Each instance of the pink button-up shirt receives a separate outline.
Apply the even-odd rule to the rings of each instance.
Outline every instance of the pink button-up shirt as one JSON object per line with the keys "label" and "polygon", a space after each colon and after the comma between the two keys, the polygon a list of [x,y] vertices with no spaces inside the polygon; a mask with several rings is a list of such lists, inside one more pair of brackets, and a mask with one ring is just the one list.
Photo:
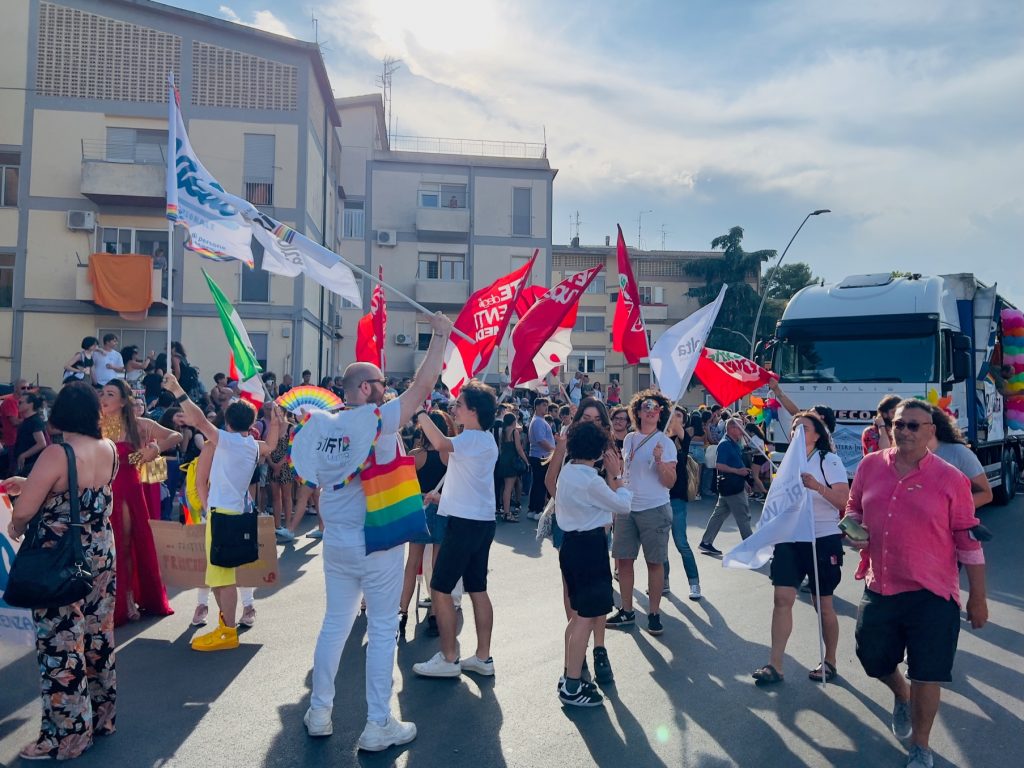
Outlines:
{"label": "pink button-up shirt", "polygon": [[984,564],[984,558],[980,543],[970,536],[969,530],[979,523],[975,516],[969,479],[953,466],[931,453],[923,458],[916,469],[900,478],[895,466],[896,447],[866,455],[859,465],[852,485],[846,513],[866,526],[870,533],[868,548],[869,566],[865,584],[872,591],[885,595],[925,589],[943,598],[952,598],[960,605],[958,561],[965,564]]}

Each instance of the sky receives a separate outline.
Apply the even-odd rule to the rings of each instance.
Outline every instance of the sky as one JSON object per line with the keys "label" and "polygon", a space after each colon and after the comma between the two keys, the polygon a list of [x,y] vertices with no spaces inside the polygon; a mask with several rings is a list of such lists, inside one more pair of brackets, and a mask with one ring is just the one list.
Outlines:
{"label": "sky", "polygon": [[629,245],[636,246],[640,213],[644,249],[701,250],[734,225],[744,227],[746,250],[783,249],[807,212],[824,207],[833,212],[809,219],[785,259],[808,262],[814,274],[831,283],[851,273],[901,270],[931,274],[971,271],[1020,307],[1024,303],[1024,4],[1013,0],[861,0],[857,2],[670,0],[569,1],[565,0],[288,0],[178,0],[171,4],[305,40],[314,40],[314,16],[336,97],[375,92],[384,56],[402,60],[393,77],[393,111],[398,134],[547,143],[549,161],[557,170],[553,206],[553,240],[565,244],[576,231],[570,222],[579,213],[581,242],[598,245],[621,224]]}

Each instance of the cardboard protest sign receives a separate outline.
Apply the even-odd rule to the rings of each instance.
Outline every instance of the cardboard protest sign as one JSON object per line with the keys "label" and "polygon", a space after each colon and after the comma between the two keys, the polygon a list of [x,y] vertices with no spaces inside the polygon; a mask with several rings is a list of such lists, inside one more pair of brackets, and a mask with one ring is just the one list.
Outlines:
{"label": "cardboard protest sign", "polygon": [[[182,525],[176,522],[151,520],[150,524],[153,534],[161,575],[165,584],[185,589],[205,587],[206,552],[205,543],[205,524],[193,525]],[[260,516],[258,522],[258,536],[259,560],[236,569],[238,587],[267,587],[276,584],[278,577],[277,549],[273,521],[270,516]]]}

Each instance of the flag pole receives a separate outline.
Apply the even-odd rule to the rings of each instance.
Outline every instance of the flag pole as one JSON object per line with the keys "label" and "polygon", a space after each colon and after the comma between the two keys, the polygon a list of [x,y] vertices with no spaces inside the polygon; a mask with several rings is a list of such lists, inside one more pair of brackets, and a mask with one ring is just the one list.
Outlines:
{"label": "flag pole", "polygon": [[819,577],[816,544],[816,539],[812,536],[811,542],[812,550],[812,558],[815,588],[818,590],[818,594],[813,594],[812,599],[816,601],[816,606],[817,622],[819,633],[819,643],[820,663],[821,683],[824,688],[827,684],[827,676],[825,664],[825,647],[824,643],[822,611],[820,591],[820,582]]}
{"label": "flag pole", "polygon": [[174,234],[175,230],[173,221],[168,220],[168,242],[166,267],[167,271],[167,333],[166,356],[166,369],[164,373],[173,372],[172,359],[172,335],[173,293],[174,289],[173,282]]}

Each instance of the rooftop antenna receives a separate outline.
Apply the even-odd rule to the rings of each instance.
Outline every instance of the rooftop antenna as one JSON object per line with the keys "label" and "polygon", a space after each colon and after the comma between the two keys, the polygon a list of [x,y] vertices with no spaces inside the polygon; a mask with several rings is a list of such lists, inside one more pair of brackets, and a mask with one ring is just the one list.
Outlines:
{"label": "rooftop antenna", "polygon": [[574,216],[570,216],[570,242],[573,247],[579,247],[580,243],[580,232],[581,222],[579,209],[577,210]]}
{"label": "rooftop antenna", "polygon": [[666,250],[666,239],[668,232],[664,223],[660,227],[661,239],[661,250],[664,251]]}
{"label": "rooftop antenna", "polygon": [[641,210],[638,214],[638,227],[637,250],[643,250],[642,239],[642,219],[643,215],[649,213],[653,213],[653,210]]}
{"label": "rooftop antenna", "polygon": [[401,60],[389,55],[384,57],[382,61],[382,71],[376,82],[381,87],[385,113],[385,119],[388,129],[389,146],[394,137],[392,101],[392,75],[401,67]]}

